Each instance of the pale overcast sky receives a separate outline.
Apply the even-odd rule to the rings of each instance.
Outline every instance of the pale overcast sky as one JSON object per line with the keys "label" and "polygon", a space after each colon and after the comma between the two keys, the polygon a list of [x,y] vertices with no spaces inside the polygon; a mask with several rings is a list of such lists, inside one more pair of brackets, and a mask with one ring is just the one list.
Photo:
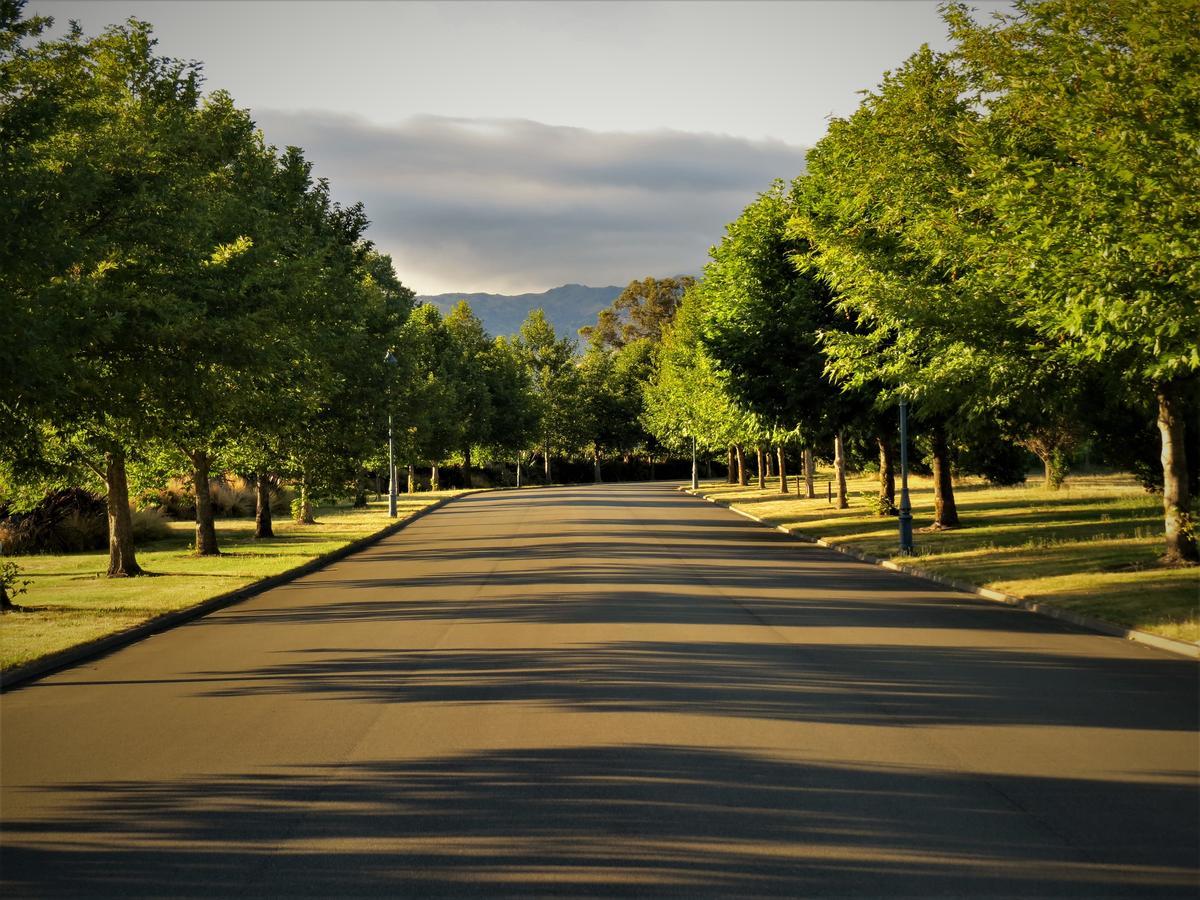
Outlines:
{"label": "pale overcast sky", "polygon": [[[132,16],[154,23],[161,53],[204,62],[208,89],[225,88],[252,113],[271,144],[302,146],[342,202],[363,201],[374,224],[368,236],[393,257],[401,278],[419,292],[544,290],[565,282],[620,285],[634,278],[698,271],[725,224],[776,177],[791,178],[803,169],[803,149],[822,136],[829,116],[852,113],[858,95],[925,42],[946,46],[936,1],[750,2],[352,2],[133,0],[31,0],[28,11],[78,20],[88,34]],[[1002,8],[999,2],[974,2],[984,12]]]}

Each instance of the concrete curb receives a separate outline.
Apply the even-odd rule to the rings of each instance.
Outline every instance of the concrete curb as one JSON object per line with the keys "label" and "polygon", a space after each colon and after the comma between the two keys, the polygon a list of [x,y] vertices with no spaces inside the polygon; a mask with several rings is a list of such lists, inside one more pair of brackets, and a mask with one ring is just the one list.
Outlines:
{"label": "concrete curb", "polygon": [[1200,646],[1121,626],[1106,621],[958,580],[945,577],[916,567],[880,558],[785,527],[772,524],[727,502],[714,499],[688,487],[680,487],[680,491],[727,509],[746,518],[806,543],[812,543],[867,563],[974,595],[990,601],[1020,608],[1088,630],[1111,636],[1122,638],[1185,657],[1200,660]]}
{"label": "concrete curb", "polygon": [[17,688],[81,662],[97,658],[153,635],[245,600],[311,573],[393,535],[411,523],[456,499],[489,490],[485,487],[450,497],[445,497],[386,526],[382,529],[293,568],[226,593],[210,598],[190,607],[166,613],[123,631],[63,650],[0,674],[0,693]]}

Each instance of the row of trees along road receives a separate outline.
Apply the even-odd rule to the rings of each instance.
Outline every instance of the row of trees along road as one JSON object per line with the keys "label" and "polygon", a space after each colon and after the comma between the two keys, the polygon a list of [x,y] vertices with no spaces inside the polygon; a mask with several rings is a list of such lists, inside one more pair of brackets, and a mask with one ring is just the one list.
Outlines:
{"label": "row of trees along road", "polygon": [[640,424],[642,385],[648,379],[652,345],[673,314],[686,283],[669,279],[634,282],[599,324],[583,354],[535,309],[513,339],[491,337],[464,301],[447,315],[421,304],[364,236],[368,223],[362,205],[339,206],[298,147],[273,148],[226,92],[202,93],[200,65],[158,56],[150,25],[134,20],[90,38],[74,27],[57,40],[44,36],[51,20],[25,17],[22,2],[0,0],[0,131],[3,135],[0,343],[0,493],[9,509],[35,505],[50,489],[78,485],[99,486],[107,496],[110,577],[142,574],[132,536],[130,502],[139,487],[158,487],[185,474],[195,499],[195,553],[219,554],[209,481],[228,472],[243,474],[257,485],[256,537],[272,537],[270,490],[283,482],[294,487],[296,521],[312,522],[315,501],[355,494],[364,503],[366,475],[385,471],[388,422],[412,490],[415,466],[429,464],[435,489],[443,462],[459,462],[469,486],[473,463],[516,460],[537,449],[549,481],[555,456],[590,456],[599,479],[601,457],[642,452],[655,443]]}
{"label": "row of trees along road", "polygon": [[398,280],[390,260],[362,237],[368,223],[361,205],[339,206],[298,148],[275,149],[226,92],[202,93],[200,66],[156,55],[150,25],[133,20],[89,39],[74,27],[58,40],[45,37],[50,19],[25,17],[22,2],[0,0],[0,234],[0,346],[0,481],[7,505],[32,504],[53,487],[95,483],[107,495],[110,577],[141,574],[130,529],[130,483],[153,484],[184,472],[194,485],[197,554],[219,553],[209,487],[212,475],[241,472],[258,484],[257,537],[271,536],[269,490],[282,481],[295,486],[297,519],[311,522],[314,500],[363,492],[363,474],[385,468],[388,418],[391,414],[403,460],[437,462],[452,454],[478,452],[513,455],[560,426],[542,427],[548,408],[534,389],[543,350],[535,321],[527,338],[493,341],[464,304],[444,319],[433,307],[414,307],[413,293]]}
{"label": "row of trees along road", "polygon": [[1011,13],[981,23],[955,3],[943,12],[954,44],[946,54],[923,47],[865,97],[852,117],[836,120],[808,155],[805,175],[771,186],[730,225],[660,347],[656,374],[647,390],[646,423],[661,440],[679,448],[694,436],[707,448],[796,438],[810,448],[834,442],[838,461],[847,435],[875,441],[880,454],[881,508],[890,506],[896,401],[908,401],[935,474],[936,528],[958,524],[950,472],[955,450],[983,472],[1003,468],[1005,449],[1016,443],[1041,457],[1051,487],[1061,479],[1065,458],[1085,438],[1115,465],[1132,466],[1163,492],[1167,562],[1197,561],[1194,509],[1195,450],[1189,463],[1186,443],[1196,437],[1200,388],[1200,4],[1175,0],[1019,0]]}
{"label": "row of trees along road", "polygon": [[788,446],[801,446],[810,497],[814,455],[833,459],[843,507],[847,458],[878,453],[881,513],[894,506],[895,402],[908,401],[935,479],[937,528],[957,524],[950,469],[1023,479],[1024,447],[1040,456],[1053,485],[1075,445],[1087,440],[1107,462],[1134,469],[1163,490],[1168,560],[1196,560],[1186,442],[1196,419],[1200,358],[1197,115],[1200,104],[1200,14],[1197,3],[1053,0],[1018,3],[1013,14],[984,25],[950,5],[951,52],[918,51],[811,150],[805,175],[769,186],[726,230],[700,277],[635,280],[576,345],[535,310],[513,339],[489,337],[464,302],[447,315],[420,305],[368,240],[362,206],[339,207],[298,148],[274,149],[225,92],[202,93],[199,66],[156,56],[149,25],[132,20],[97,37],[42,38],[47,20],[25,17],[19,0],[0,0],[0,233],[0,443],[0,479],[27,499],[54,485],[100,482],[108,496],[111,576],[139,574],[129,526],[130,487],[186,471],[196,494],[196,552],[219,552],[207,487],[213,474],[243,472],[259,485],[259,536],[271,534],[269,487],[285,481],[297,489],[296,516],[310,522],[315,499],[364,493],[365,474],[385,470],[388,416],[411,481],[416,466],[461,462],[468,485],[473,463],[541,456],[544,479],[555,479],[554,459],[589,460],[598,481],[605,461],[686,453],[723,454],[745,484],[748,449],[757,450],[760,484],[774,446],[781,476]]}

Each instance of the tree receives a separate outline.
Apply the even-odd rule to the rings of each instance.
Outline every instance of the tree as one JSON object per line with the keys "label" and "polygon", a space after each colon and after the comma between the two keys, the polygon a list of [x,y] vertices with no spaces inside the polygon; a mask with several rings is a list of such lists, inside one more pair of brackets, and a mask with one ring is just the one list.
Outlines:
{"label": "tree", "polygon": [[467,301],[462,299],[446,317],[446,323],[458,352],[456,368],[461,429],[462,451],[464,459],[464,475],[466,486],[471,487],[472,448],[489,443],[496,415],[493,391],[498,385],[488,380],[488,357],[494,349],[491,339],[483,327],[482,323],[473,313]]}
{"label": "tree", "polygon": [[147,387],[164,383],[154,365],[190,318],[190,305],[175,292],[177,275],[196,254],[196,236],[209,208],[208,178],[214,159],[226,158],[229,122],[219,101],[201,108],[198,66],[154,55],[149,25],[133,20],[88,40],[74,27],[61,39],[24,47],[20,41],[40,33],[41,24],[22,23],[20,3],[2,6],[3,43],[2,70],[5,162],[4,244],[1,287],[8,299],[0,340],[7,348],[19,345],[12,331],[30,326],[28,352],[17,356],[17,369],[29,369],[2,390],[3,426],[25,461],[36,467],[44,434],[53,434],[107,483],[110,537],[110,576],[140,575],[131,537],[126,468],[127,453],[151,432],[155,414]]}
{"label": "tree", "polygon": [[1017,0],[1014,11],[986,24],[976,23],[960,5],[948,12],[959,62],[980,93],[985,116],[968,134],[974,205],[991,211],[990,228],[978,230],[968,250],[971,264],[1012,292],[1015,319],[1033,329],[1048,354],[1069,364],[1096,363],[1123,376],[1155,400],[1160,435],[1167,562],[1195,563],[1199,559],[1187,472],[1183,423],[1197,412],[1185,401],[1200,375],[1200,222],[1200,159],[1196,111],[1200,104],[1200,5],[1172,0]]}
{"label": "tree", "polygon": [[823,331],[821,337],[829,374],[840,384],[876,396],[876,409],[891,407],[896,399],[907,399],[927,431],[934,472],[936,528],[959,523],[952,489],[949,428],[955,417],[990,416],[1002,399],[1024,389],[1032,363],[1022,335],[1009,328],[1004,295],[980,289],[959,261],[966,226],[959,194],[970,175],[959,134],[976,119],[975,108],[948,59],[925,48],[910,57],[898,71],[888,74],[848,120],[836,120],[807,157],[809,172],[791,233],[812,242],[808,262],[835,291],[837,308],[853,319],[856,327]]}
{"label": "tree", "polygon": [[494,458],[507,459],[517,456],[535,443],[541,430],[532,372],[526,367],[522,351],[518,346],[504,337],[497,337],[483,360],[483,376],[487,384],[493,415],[484,450]]}
{"label": "tree", "polygon": [[[810,266],[798,264],[812,253],[807,239],[789,234],[788,226],[803,198],[803,178],[789,186],[778,180],[729,225],[720,244],[713,248],[700,285],[705,315],[701,336],[707,350],[727,374],[728,388],[738,403],[756,416],[757,444],[778,430],[799,432],[810,445],[819,441],[833,444],[847,424],[862,414],[865,404],[856,392],[837,387],[826,376],[821,341],[823,333],[852,327],[852,319],[834,309],[831,292]],[[844,484],[844,472],[839,468],[839,484]],[[838,502],[847,502],[842,490]]]}
{"label": "tree", "polygon": [[575,366],[574,341],[558,338],[553,327],[545,317],[544,311],[539,308],[531,311],[518,333],[515,344],[530,375],[537,403],[546,481],[550,483],[552,476],[551,457],[556,450],[571,450],[579,443],[581,427],[577,414],[580,385],[579,374]]}
{"label": "tree", "polygon": [[450,329],[437,308],[430,304],[421,304],[416,307],[403,326],[398,343],[400,358],[405,369],[397,381],[402,387],[392,398],[400,456],[408,461],[411,491],[415,464],[425,460],[435,467],[455,448],[461,446],[464,434],[459,391],[460,352]]}
{"label": "tree", "polygon": [[[694,440],[698,451],[711,452],[728,449],[752,440],[752,416],[736,404],[729,393],[726,376],[705,350],[701,335],[705,314],[703,306],[705,295],[695,284],[685,294],[656,351],[654,373],[643,389],[644,403],[643,424],[662,444],[676,451],[689,451]],[[731,463],[729,470],[732,478],[734,467]]]}
{"label": "tree", "polygon": [[610,306],[599,313],[597,326],[586,326],[579,331],[585,341],[598,348],[619,349],[634,341],[648,340],[655,344],[660,340],[664,328],[670,323],[685,292],[691,287],[695,280],[690,275],[658,279],[653,277],[632,281]]}

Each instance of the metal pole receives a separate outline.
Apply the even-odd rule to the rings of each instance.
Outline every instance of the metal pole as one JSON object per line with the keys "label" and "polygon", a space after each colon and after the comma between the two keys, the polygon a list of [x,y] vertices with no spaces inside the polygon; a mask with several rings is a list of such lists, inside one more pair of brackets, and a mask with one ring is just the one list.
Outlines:
{"label": "metal pole", "polygon": [[905,400],[900,400],[900,445],[901,467],[901,494],[899,508],[899,538],[901,555],[912,555],[913,551],[911,504],[908,491],[907,418],[907,406]]}
{"label": "metal pole", "polygon": [[692,490],[698,490],[698,474],[697,451],[697,444],[695,436],[693,436],[692,441]]}
{"label": "metal pole", "polygon": [[389,412],[388,423],[389,474],[389,516],[393,518],[397,518],[397,495],[396,472],[394,457],[394,447],[392,423],[392,416]]}

